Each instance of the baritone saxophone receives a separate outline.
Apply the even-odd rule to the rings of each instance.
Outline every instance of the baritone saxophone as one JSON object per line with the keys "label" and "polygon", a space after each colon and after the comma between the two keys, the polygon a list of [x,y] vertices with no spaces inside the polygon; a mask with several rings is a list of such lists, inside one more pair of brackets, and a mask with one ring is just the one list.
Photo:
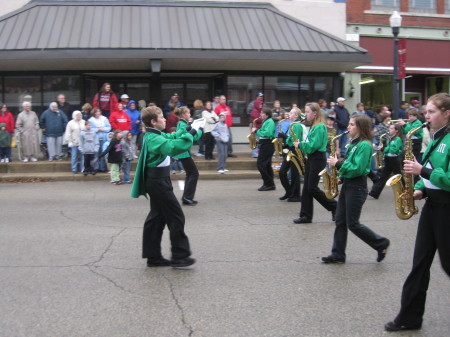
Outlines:
{"label": "baritone saxophone", "polygon": [[[323,182],[325,196],[329,199],[333,199],[338,196],[339,192],[338,183],[338,171],[336,167],[332,166],[329,170],[326,168],[319,172],[319,176],[323,177]],[[348,134],[349,130],[343,133],[332,138],[330,142],[330,156],[335,156],[336,150],[336,146],[335,141],[342,136]]]}
{"label": "baritone saxophone", "polygon": [[[393,176],[386,182],[386,186],[390,186],[393,188],[395,201],[395,208],[396,214],[401,220],[406,220],[412,217],[413,215],[418,213],[418,209],[415,205],[413,196],[414,192],[414,178],[413,174],[403,173],[403,177],[400,173]],[[418,131],[428,125],[428,121],[420,126],[410,130],[406,135],[405,154],[405,160],[414,161],[414,155],[412,149],[412,136]],[[404,181],[403,184],[402,177]]]}
{"label": "baritone saxophone", "polygon": [[[252,150],[256,149],[257,148],[257,144],[256,131],[255,133],[251,132],[247,137],[249,141],[249,145]],[[255,128],[256,126],[256,122],[259,118],[259,117],[255,119],[254,119],[252,123],[252,128]]]}
{"label": "baritone saxophone", "polygon": [[[294,147],[295,154],[292,150],[288,152],[286,159],[286,161],[292,161],[297,169],[300,175],[304,175],[305,171],[305,157],[302,152],[300,148],[296,148]],[[302,122],[298,121],[300,122],[294,122],[290,124],[289,128],[289,132],[292,138],[293,142],[294,143],[298,141],[298,139],[293,129],[294,124],[299,124]]]}

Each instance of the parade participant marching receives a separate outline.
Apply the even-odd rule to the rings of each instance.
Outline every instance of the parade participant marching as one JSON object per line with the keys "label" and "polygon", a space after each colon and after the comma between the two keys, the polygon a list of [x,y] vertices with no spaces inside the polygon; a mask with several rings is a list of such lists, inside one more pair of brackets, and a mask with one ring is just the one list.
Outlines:
{"label": "parade participant marching", "polygon": [[[175,158],[180,160],[186,173],[184,192],[182,198],[182,204],[190,206],[195,206],[198,202],[194,198],[196,190],[199,173],[195,163],[192,158],[189,149],[174,157]],[[175,115],[180,119],[177,125],[177,135],[181,130],[185,130],[188,128],[188,124],[191,118],[191,114],[189,108],[185,106],[174,109]],[[194,137],[194,142],[201,138],[203,129],[198,131]]]}
{"label": "parade participant marching", "polygon": [[347,243],[348,229],[370,246],[378,252],[377,262],[381,262],[385,258],[390,241],[386,238],[379,236],[367,227],[360,223],[359,219],[363,205],[367,197],[367,176],[370,170],[372,155],[372,148],[371,137],[372,124],[370,118],[366,115],[356,115],[350,118],[348,129],[351,142],[347,149],[345,160],[344,162],[338,162],[337,155],[329,157],[327,161],[330,166],[335,166],[339,171],[339,180],[343,182],[338,201],[336,213],[336,225],[331,255],[322,258],[323,263],[345,263],[346,256],[345,252]]}
{"label": "parade participant marching", "polygon": [[306,118],[311,124],[311,128],[308,134],[306,141],[296,142],[294,146],[299,147],[304,154],[307,154],[308,158],[306,162],[306,167],[304,177],[304,182],[301,199],[301,204],[300,217],[293,220],[296,224],[305,223],[311,223],[313,216],[313,199],[315,199],[327,210],[331,212],[333,222],[337,204],[334,199],[329,200],[318,186],[320,177],[319,174],[326,166],[326,148],[328,141],[327,129],[323,120],[323,115],[319,105],[314,102],[312,103],[307,103],[305,107]]}
{"label": "parade participant marching", "polygon": [[[405,123],[402,119],[397,123],[403,127],[403,133],[406,134],[411,130],[419,126],[423,123],[418,119],[420,114],[418,110],[414,108],[407,110],[409,122]],[[423,129],[419,129],[412,137],[412,143],[413,141],[412,150],[414,155],[418,162],[422,163],[420,154],[423,135]]]}
{"label": "parade participant marching", "polygon": [[272,141],[275,136],[275,123],[271,117],[273,112],[268,108],[263,108],[260,114],[263,121],[261,127],[258,131],[256,127],[252,128],[252,132],[257,134],[259,138],[260,150],[257,160],[257,166],[260,173],[263,181],[263,185],[257,191],[266,191],[275,190],[274,175],[272,167],[272,156],[274,152],[274,146]]}
{"label": "parade participant marching", "polygon": [[450,95],[446,93],[440,93],[430,97],[427,103],[425,117],[431,129],[435,130],[423,157],[423,166],[417,161],[404,160],[404,171],[409,174],[420,175],[421,179],[414,187],[414,200],[426,198],[419,220],[414,252],[412,269],[403,286],[400,311],[396,318],[384,326],[387,331],[416,330],[421,328],[425,309],[426,297],[430,279],[430,269],[437,249],[442,267],[448,276],[450,276],[450,228],[449,224],[450,210]]}
{"label": "parade participant marching", "polygon": [[[278,200],[286,200],[286,198],[288,202],[301,202],[300,191],[300,175],[292,160],[287,161],[287,154],[283,152],[283,161],[280,168],[279,174],[279,178],[282,185],[285,190],[285,194]],[[295,122],[299,117],[301,113],[301,109],[295,108],[290,110],[289,114],[289,118],[291,122],[292,128],[295,134],[295,137],[299,140],[303,140],[303,126],[299,123],[292,125],[292,122]],[[291,151],[294,151],[293,138],[288,129],[288,134],[282,132],[277,135],[285,140],[285,144],[289,147]],[[291,178],[289,182],[288,175],[289,170]]]}
{"label": "parade participant marching", "polygon": [[[194,125],[188,133],[183,130],[174,134],[160,132],[166,128],[164,116],[161,109],[157,107],[144,108],[141,114],[142,122],[147,126],[136,170],[136,174],[132,186],[131,197],[137,198],[142,195],[150,197],[150,211],[144,223],[143,238],[143,248],[142,257],[147,259],[147,266],[154,267],[170,266],[175,267],[186,267],[195,263],[195,259],[190,257],[191,253],[189,241],[184,231],[185,219],[182,209],[174,194],[170,176],[170,156],[174,156],[187,151],[191,148],[193,141],[193,135],[196,135],[200,124]],[[161,240],[166,223],[170,232],[171,248],[172,256],[170,261],[164,258],[161,251]]]}
{"label": "parade participant marching", "polygon": [[[402,127],[397,124],[395,125],[390,125],[389,130],[389,135],[391,138],[388,144],[385,148],[383,152],[384,160],[384,166],[380,175],[380,179],[376,181],[373,185],[371,190],[369,194],[372,198],[378,199],[387,181],[392,174],[401,174],[401,155],[403,151],[402,134]],[[381,142],[378,147],[378,152],[383,148],[383,144]]]}

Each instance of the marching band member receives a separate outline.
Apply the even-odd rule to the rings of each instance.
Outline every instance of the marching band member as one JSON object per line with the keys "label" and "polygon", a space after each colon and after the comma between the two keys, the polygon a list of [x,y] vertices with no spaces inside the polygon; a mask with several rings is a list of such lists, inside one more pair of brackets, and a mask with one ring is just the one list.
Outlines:
{"label": "marching band member", "polygon": [[367,227],[360,223],[359,219],[363,205],[367,197],[367,176],[370,171],[370,167],[372,158],[372,151],[371,134],[372,124],[370,118],[366,115],[354,115],[350,120],[348,128],[351,142],[347,149],[345,162],[338,162],[337,155],[329,157],[327,162],[331,166],[336,166],[339,171],[339,180],[343,182],[338,201],[336,213],[336,225],[331,255],[322,258],[323,263],[345,263],[346,256],[345,252],[347,243],[348,229],[349,229],[362,240],[378,252],[377,262],[381,262],[385,258],[390,241],[386,238],[379,236]]}
{"label": "marching band member", "polygon": [[[390,140],[387,146],[383,149],[384,162],[384,166],[381,173],[380,177],[373,185],[369,195],[375,199],[378,199],[387,181],[392,174],[401,174],[401,156],[400,156],[403,151],[402,134],[402,127],[397,124],[392,124],[389,128],[389,132]],[[381,142],[378,146],[379,151],[383,148],[383,144]]]}
{"label": "marching band member", "polygon": [[423,157],[423,166],[416,160],[412,161],[404,160],[404,171],[409,174],[420,175],[421,179],[414,187],[414,200],[426,198],[419,220],[414,252],[412,269],[403,286],[400,311],[395,319],[384,326],[387,331],[416,330],[421,328],[425,307],[426,296],[430,278],[430,269],[437,249],[440,258],[441,264],[445,272],[450,276],[450,228],[449,224],[450,210],[450,95],[446,93],[440,93],[430,97],[427,103],[425,117],[431,129],[435,130]]}
{"label": "marching band member", "polygon": [[259,138],[260,149],[257,161],[257,166],[263,180],[263,185],[257,191],[266,191],[275,190],[274,175],[272,167],[272,156],[274,152],[274,146],[272,141],[275,136],[275,123],[271,117],[272,113],[271,109],[267,108],[263,108],[260,115],[263,121],[260,130],[253,126],[252,132],[257,134]]}
{"label": "marching band member", "polygon": [[[186,151],[174,157],[180,160],[186,173],[185,186],[182,198],[183,205],[194,206],[198,203],[194,198],[196,190],[199,173],[195,163],[191,156],[190,151]],[[180,119],[177,125],[177,133],[180,133],[180,130],[186,130],[188,127],[188,123],[191,118],[191,114],[189,108],[185,106],[175,108],[174,112],[176,116]],[[196,133],[194,137],[194,142],[200,139],[203,133],[203,128]]]}
{"label": "marching band member", "polygon": [[[292,161],[287,161],[287,154],[283,152],[283,161],[280,168],[279,173],[279,178],[282,185],[285,190],[285,194],[278,200],[286,200],[286,198],[288,202],[301,202],[300,191],[300,175],[297,169]],[[289,129],[288,127],[287,132],[280,132],[277,136],[284,139],[286,145],[292,150],[294,149],[293,141],[293,137],[289,133]],[[299,119],[301,112],[301,110],[297,108],[292,108],[289,113],[289,125],[290,127],[291,123]],[[292,128],[298,140],[303,140],[303,126],[299,123],[293,125]],[[289,170],[290,171],[291,179],[289,182],[288,175]]]}
{"label": "marching band member", "polygon": [[308,134],[306,141],[296,142],[294,146],[300,147],[301,151],[307,155],[306,165],[304,177],[304,183],[301,200],[301,204],[300,217],[293,220],[295,224],[306,223],[311,223],[313,216],[313,198],[317,200],[324,208],[331,212],[333,221],[337,203],[334,199],[331,200],[327,198],[322,190],[318,186],[320,177],[318,173],[326,167],[326,156],[325,152],[328,141],[327,129],[324,123],[323,116],[320,107],[317,103],[307,103],[305,107],[306,118],[311,124],[311,128]]}

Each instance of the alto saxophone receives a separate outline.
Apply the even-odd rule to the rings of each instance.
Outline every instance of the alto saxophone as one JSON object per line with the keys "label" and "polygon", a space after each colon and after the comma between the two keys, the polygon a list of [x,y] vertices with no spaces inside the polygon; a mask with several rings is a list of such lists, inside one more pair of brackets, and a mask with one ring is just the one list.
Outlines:
{"label": "alto saxophone", "polygon": [[[376,149],[378,150],[372,155],[375,159],[375,163],[376,169],[381,170],[383,167],[383,152],[384,151]],[[385,133],[381,135],[379,139],[379,144],[382,144],[382,138],[388,134],[389,133]]]}
{"label": "alto saxophone", "polygon": [[[275,151],[280,157],[283,153],[283,138],[277,137],[272,140],[273,145],[274,144]],[[278,128],[278,133],[282,132],[282,125],[281,123],[286,119],[283,119],[279,121]]]}
{"label": "alto saxophone", "polygon": [[[406,220],[412,217],[413,215],[418,213],[418,209],[415,205],[413,196],[414,190],[414,179],[413,174],[405,173],[403,175],[404,184],[403,185],[401,173],[393,176],[386,182],[386,186],[392,186],[394,193],[396,214],[401,220]],[[415,161],[412,149],[412,136],[418,131],[428,125],[428,121],[420,126],[410,130],[406,135],[405,154],[405,160]]]}
{"label": "alto saxophone", "polygon": [[[292,161],[296,167],[300,175],[304,175],[305,171],[305,158],[300,148],[295,148],[294,146],[295,152],[294,154],[291,149],[288,153],[286,159],[288,162],[292,160]],[[290,124],[289,128],[289,132],[291,136],[294,143],[298,141],[298,139],[293,129],[294,124],[299,124],[302,122],[298,121],[300,122],[294,122]]]}
{"label": "alto saxophone", "polygon": [[[324,193],[328,199],[333,199],[338,196],[339,192],[338,185],[338,171],[335,166],[331,166],[330,171],[326,168],[319,172],[319,176],[323,177]],[[348,134],[349,130],[343,133],[332,138],[330,144],[330,156],[334,157],[336,152],[336,148],[335,141],[342,136]]]}
{"label": "alto saxophone", "polygon": [[[256,131],[255,133],[251,132],[247,137],[249,141],[249,145],[252,150],[256,149],[257,147]],[[256,122],[259,118],[259,117],[255,119],[254,119],[252,123],[252,127],[255,128],[256,126]]]}

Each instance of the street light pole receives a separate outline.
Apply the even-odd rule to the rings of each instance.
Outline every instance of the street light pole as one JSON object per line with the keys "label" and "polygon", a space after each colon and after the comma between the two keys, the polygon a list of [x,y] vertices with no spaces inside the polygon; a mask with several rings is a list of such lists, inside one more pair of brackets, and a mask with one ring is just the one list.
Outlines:
{"label": "street light pole", "polygon": [[394,44],[393,67],[393,75],[392,86],[393,104],[392,108],[393,112],[393,119],[398,119],[399,111],[399,83],[398,50],[398,37],[401,24],[402,18],[397,11],[394,11],[390,18],[390,26],[392,27],[392,31],[394,38]]}

